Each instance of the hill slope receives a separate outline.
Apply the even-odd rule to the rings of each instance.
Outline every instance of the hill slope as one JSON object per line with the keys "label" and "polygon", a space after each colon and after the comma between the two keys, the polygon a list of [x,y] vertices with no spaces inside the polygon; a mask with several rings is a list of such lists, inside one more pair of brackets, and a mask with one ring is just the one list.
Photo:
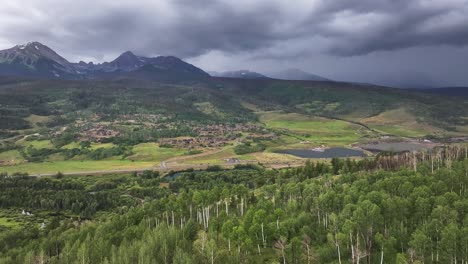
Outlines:
{"label": "hill slope", "polygon": [[[129,79],[90,81],[38,81],[5,79],[5,83],[0,86],[0,111],[4,117],[11,117],[18,121],[18,126],[22,125],[22,118],[33,114],[40,115],[71,116],[75,112],[82,112],[91,115],[95,113],[111,118],[117,114],[165,113],[169,116],[174,114],[183,119],[190,120],[224,122],[241,122],[255,119],[251,109],[246,107],[245,102],[262,111],[279,110],[329,118],[340,119],[371,125],[391,124],[395,122],[395,113],[404,113],[402,123],[415,124],[413,129],[428,128],[427,134],[437,131],[466,131],[463,127],[467,126],[468,102],[465,98],[442,97],[430,94],[375,86],[365,86],[347,83],[303,81],[286,81],[270,79],[240,79],[222,78],[202,79],[195,83],[185,85],[163,84],[159,81],[173,78],[163,69],[147,64],[137,71],[129,72],[127,76],[132,77],[136,74],[150,75],[155,81]],[[388,120],[375,121],[383,118]],[[210,111],[205,110],[209,106]]]}

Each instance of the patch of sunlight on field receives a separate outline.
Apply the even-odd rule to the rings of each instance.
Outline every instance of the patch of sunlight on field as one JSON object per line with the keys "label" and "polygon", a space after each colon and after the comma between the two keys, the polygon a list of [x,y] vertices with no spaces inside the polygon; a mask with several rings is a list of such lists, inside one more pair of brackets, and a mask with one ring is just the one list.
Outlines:
{"label": "patch of sunlight on field", "polygon": [[10,218],[2,217],[0,217],[0,227],[12,228],[12,229],[16,228],[20,226],[20,224],[14,220]]}
{"label": "patch of sunlight on field", "polygon": [[17,172],[25,172],[31,174],[41,174],[63,172],[82,172],[91,171],[124,170],[128,170],[144,168],[148,168],[154,166],[155,162],[149,162],[137,161],[133,162],[129,160],[112,160],[90,161],[92,160],[78,161],[69,160],[65,161],[46,162],[36,163],[25,163],[13,166],[0,167],[0,172],[6,172],[10,174]]}
{"label": "patch of sunlight on field", "polygon": [[51,120],[51,117],[49,116],[43,116],[35,115],[33,114],[24,119],[29,122],[35,127],[38,127],[39,123],[45,124],[46,123]]}
{"label": "patch of sunlight on field", "polygon": [[33,140],[29,141],[24,139],[18,140],[16,144],[24,147],[27,148],[30,146],[37,149],[45,148],[50,149],[54,148],[54,147],[50,140]]}
{"label": "patch of sunlight on field", "polygon": [[183,155],[187,151],[182,149],[170,148],[162,148],[156,143],[143,143],[137,145],[133,147],[133,153],[135,154],[126,158],[130,160],[149,161],[155,161],[159,162],[170,158]]}
{"label": "patch of sunlight on field", "polygon": [[94,149],[93,150],[101,148],[111,148],[116,146],[115,144],[111,143],[92,143],[90,149]]}
{"label": "patch of sunlight on field", "polygon": [[280,163],[291,162],[296,161],[301,159],[291,155],[276,153],[266,152],[262,152],[264,153],[256,153],[252,154],[257,161],[261,163],[268,163],[275,162]]}
{"label": "patch of sunlight on field", "polygon": [[[101,148],[111,148],[116,146],[115,144],[111,143],[91,143],[90,149],[93,150],[95,150]],[[64,149],[72,149],[76,148],[81,149],[80,142],[73,142],[61,147]]]}
{"label": "patch of sunlight on field", "polygon": [[21,154],[20,154],[18,150],[11,150],[9,151],[1,152],[0,155],[0,161],[10,161],[19,162],[24,160],[24,159]]}

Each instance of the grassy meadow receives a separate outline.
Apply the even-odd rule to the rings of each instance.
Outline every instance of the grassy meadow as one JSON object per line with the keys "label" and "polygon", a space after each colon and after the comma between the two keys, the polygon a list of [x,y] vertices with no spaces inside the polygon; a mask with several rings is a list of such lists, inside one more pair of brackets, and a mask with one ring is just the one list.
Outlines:
{"label": "grassy meadow", "polygon": [[350,144],[356,142],[366,135],[366,131],[361,126],[340,120],[336,120],[319,117],[311,117],[295,113],[273,112],[264,112],[259,114],[259,120],[269,128],[286,132],[287,134],[303,141],[308,141],[313,144],[332,146],[341,146]]}

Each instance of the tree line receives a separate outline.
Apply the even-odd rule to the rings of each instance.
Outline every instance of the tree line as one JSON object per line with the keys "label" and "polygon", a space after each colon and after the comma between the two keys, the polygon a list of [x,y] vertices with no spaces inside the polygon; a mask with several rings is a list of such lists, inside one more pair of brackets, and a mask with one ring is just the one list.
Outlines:
{"label": "tree line", "polygon": [[[16,206],[38,206],[33,198],[24,199],[13,191],[43,190],[45,196],[54,197],[54,190],[69,189],[88,198],[100,193],[111,195],[96,208],[96,212],[106,212],[105,215],[95,213],[85,222],[74,219],[62,219],[57,223],[48,222],[44,229],[28,229],[12,230],[0,234],[0,262],[7,263],[271,263],[466,263],[468,256],[468,200],[466,189],[468,182],[468,159],[455,149],[440,154],[442,158],[431,163],[431,158],[418,159],[416,168],[411,153],[398,155],[393,158],[408,166],[382,168],[390,159],[385,155],[373,160],[358,160],[335,159],[330,163],[309,161],[304,167],[279,170],[268,170],[254,166],[239,167],[233,170],[189,171],[174,174],[166,179],[150,172],[139,175],[121,177],[113,181],[89,184],[89,180],[64,178],[54,179],[19,179],[9,176],[2,178],[2,189],[12,190],[3,196],[3,203],[18,199],[16,204],[1,204],[2,208]],[[95,198],[99,204],[103,198]]]}

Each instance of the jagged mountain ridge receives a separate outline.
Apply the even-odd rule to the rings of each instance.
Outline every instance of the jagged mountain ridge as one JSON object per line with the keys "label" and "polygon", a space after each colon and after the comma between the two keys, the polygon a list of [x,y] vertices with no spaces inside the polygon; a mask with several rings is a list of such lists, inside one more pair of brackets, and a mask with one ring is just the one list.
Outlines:
{"label": "jagged mountain ridge", "polygon": [[[174,56],[161,56],[149,58],[149,57],[138,56],[129,51],[123,53],[113,61],[96,64],[92,63],[86,63],[82,61],[78,63],[71,63],[48,47],[38,42],[31,42],[24,45],[18,45],[12,48],[0,51],[0,75],[7,76],[14,76],[35,77],[51,79],[84,79],[103,78],[134,77],[156,79],[163,79],[167,81],[180,79],[181,80],[207,78],[211,77],[206,72]],[[170,76],[170,78],[159,78],[163,75]]]}
{"label": "jagged mountain ridge", "polygon": [[76,70],[72,64],[48,47],[38,42],[30,42],[24,45],[17,45],[9,49],[3,50],[0,51],[0,74],[5,75],[17,75],[37,77],[46,77],[57,78],[62,77],[66,78],[71,76],[77,74]]}

